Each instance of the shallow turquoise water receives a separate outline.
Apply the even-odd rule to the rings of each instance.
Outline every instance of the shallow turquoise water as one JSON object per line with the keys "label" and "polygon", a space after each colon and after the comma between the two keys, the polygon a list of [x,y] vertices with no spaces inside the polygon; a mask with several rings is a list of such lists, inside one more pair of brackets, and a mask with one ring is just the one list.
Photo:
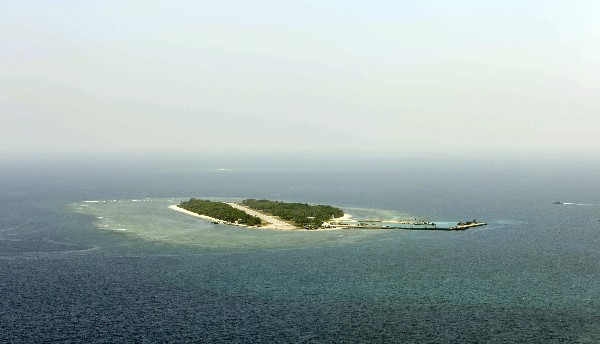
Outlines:
{"label": "shallow turquoise water", "polygon": [[[269,168],[218,170],[221,167],[176,169],[159,164],[131,170],[60,167],[37,169],[1,170],[0,217],[0,295],[0,341],[11,342],[145,342],[182,341],[219,342],[552,342],[597,342],[600,338],[600,245],[600,191],[589,169],[572,179],[572,171],[507,167],[501,170],[479,166],[476,173],[457,171],[441,163],[438,170],[410,171],[386,163],[385,168],[327,170],[316,168]],[[167,206],[192,196],[253,197],[338,205],[357,216],[405,216],[436,220],[477,218],[489,225],[460,232],[386,230],[352,230],[289,232],[218,226],[169,210]],[[574,204],[554,206],[556,199]]]}
{"label": "shallow turquoise water", "polygon": [[[89,216],[100,231],[119,232],[125,237],[135,237],[156,242],[168,243],[208,249],[231,248],[240,248],[245,250],[291,248],[305,248],[311,246],[321,246],[342,245],[361,242],[371,237],[386,235],[386,230],[353,229],[306,231],[280,231],[268,229],[255,229],[223,225],[215,225],[207,221],[174,211],[168,208],[171,205],[178,204],[186,198],[147,198],[139,200],[87,200],[70,204],[66,208],[76,213]],[[410,217],[408,214],[398,211],[370,209],[350,208],[344,211],[352,216],[362,216],[379,217],[392,219]],[[241,199],[208,197],[214,201],[241,201]]]}

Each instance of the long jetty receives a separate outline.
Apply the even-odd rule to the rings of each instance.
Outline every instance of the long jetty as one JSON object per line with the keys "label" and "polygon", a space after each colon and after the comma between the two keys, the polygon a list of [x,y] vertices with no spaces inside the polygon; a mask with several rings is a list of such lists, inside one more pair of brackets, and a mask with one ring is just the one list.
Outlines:
{"label": "long jetty", "polygon": [[350,228],[373,229],[392,229],[415,230],[429,230],[452,231],[460,231],[475,227],[484,226],[488,223],[475,221],[464,222],[460,222],[453,226],[441,227],[432,222],[414,222],[404,221],[398,222],[398,225],[388,225],[374,224],[376,223],[385,221],[379,220],[371,220],[367,221],[357,221],[335,222],[325,223],[323,226],[327,228]]}

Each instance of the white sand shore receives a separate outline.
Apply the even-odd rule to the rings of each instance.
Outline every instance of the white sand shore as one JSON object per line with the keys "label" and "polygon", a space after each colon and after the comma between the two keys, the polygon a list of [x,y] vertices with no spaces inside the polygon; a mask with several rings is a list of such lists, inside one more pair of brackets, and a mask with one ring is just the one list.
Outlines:
{"label": "white sand shore", "polygon": [[274,217],[261,213],[249,208],[236,203],[225,203],[235,208],[241,210],[245,212],[250,215],[258,217],[262,220],[269,223],[269,224],[262,226],[262,228],[266,228],[282,230],[293,230],[298,229],[296,226],[292,225]]}
{"label": "white sand shore", "polygon": [[[297,228],[292,225],[288,224],[284,222],[263,214],[261,214],[250,209],[233,203],[226,203],[236,208],[245,211],[251,215],[259,217],[265,221],[269,222],[269,224],[258,227],[251,227],[254,228],[270,229],[285,230],[293,230]],[[176,205],[170,205],[169,208],[180,212],[189,215],[203,219],[212,222],[216,222],[220,224],[235,225],[237,226],[248,227],[247,225],[230,223],[225,221],[210,217],[205,215],[201,215],[181,208]]]}
{"label": "white sand shore", "polygon": [[[253,216],[259,217],[264,221],[269,223],[259,227],[250,227],[255,228],[279,230],[288,230],[315,231],[313,230],[308,230],[297,227],[272,216],[267,215],[236,203],[225,203],[235,208],[243,211]],[[171,205],[169,208],[180,212],[212,222],[216,222],[220,224],[234,225],[239,226],[248,227],[250,226],[239,224],[234,224],[230,223],[204,215],[202,215],[186,210],[175,205]],[[342,217],[331,220],[333,221],[342,221],[351,219],[350,214],[346,214]],[[317,230],[335,230],[340,228],[321,228]]]}
{"label": "white sand shore", "polygon": [[227,222],[214,218],[205,215],[201,215],[184,209],[179,207],[176,205],[170,205],[169,208],[183,213],[189,215],[203,219],[208,221],[215,222],[222,224],[228,224]]}

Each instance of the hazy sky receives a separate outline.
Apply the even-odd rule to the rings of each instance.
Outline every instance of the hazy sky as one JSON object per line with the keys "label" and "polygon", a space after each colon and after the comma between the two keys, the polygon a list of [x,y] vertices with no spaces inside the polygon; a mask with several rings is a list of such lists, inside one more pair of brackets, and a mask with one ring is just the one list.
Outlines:
{"label": "hazy sky", "polygon": [[600,1],[353,1],[229,1],[33,1],[0,1],[0,153],[115,152],[208,152],[333,152],[371,154],[478,154],[485,153],[600,154]]}

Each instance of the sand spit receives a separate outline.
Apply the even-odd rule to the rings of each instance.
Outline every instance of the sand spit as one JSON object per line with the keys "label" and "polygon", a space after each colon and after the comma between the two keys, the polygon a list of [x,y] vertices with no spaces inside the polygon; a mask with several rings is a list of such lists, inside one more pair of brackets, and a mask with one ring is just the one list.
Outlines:
{"label": "sand spit", "polygon": [[[253,216],[256,216],[269,223],[259,227],[250,227],[245,225],[229,223],[222,220],[216,219],[205,215],[201,215],[184,209],[174,205],[169,206],[170,209],[174,210],[215,223],[247,227],[252,228],[279,230],[289,230],[312,231],[316,230],[308,230],[294,226],[275,217],[258,212],[252,209],[236,203],[225,203],[235,208],[243,211]],[[335,219],[337,221],[351,218],[347,213],[344,217]],[[334,230],[340,228],[320,228],[319,230]]]}
{"label": "sand spit", "polygon": [[[281,230],[294,230],[298,228],[268,215],[267,215],[256,212],[253,210],[234,203],[226,203],[235,208],[242,210],[251,215],[256,216],[269,223],[260,227],[249,227],[252,228],[270,229]],[[169,208],[183,213],[189,215],[196,217],[215,223],[248,227],[247,225],[230,223],[225,221],[210,217],[205,215],[201,215],[181,208],[176,205],[170,205]]]}
{"label": "sand spit", "polygon": [[184,209],[179,207],[176,205],[172,205],[168,207],[173,210],[181,212],[185,214],[200,218],[208,221],[221,223],[225,224],[225,221],[224,221],[204,215],[201,215]]}
{"label": "sand spit", "polygon": [[250,208],[241,205],[236,203],[225,203],[235,208],[241,210],[245,212],[250,215],[258,217],[262,220],[269,223],[269,224],[263,226],[260,228],[265,228],[283,230],[294,230],[299,228],[274,217],[258,212]]}

